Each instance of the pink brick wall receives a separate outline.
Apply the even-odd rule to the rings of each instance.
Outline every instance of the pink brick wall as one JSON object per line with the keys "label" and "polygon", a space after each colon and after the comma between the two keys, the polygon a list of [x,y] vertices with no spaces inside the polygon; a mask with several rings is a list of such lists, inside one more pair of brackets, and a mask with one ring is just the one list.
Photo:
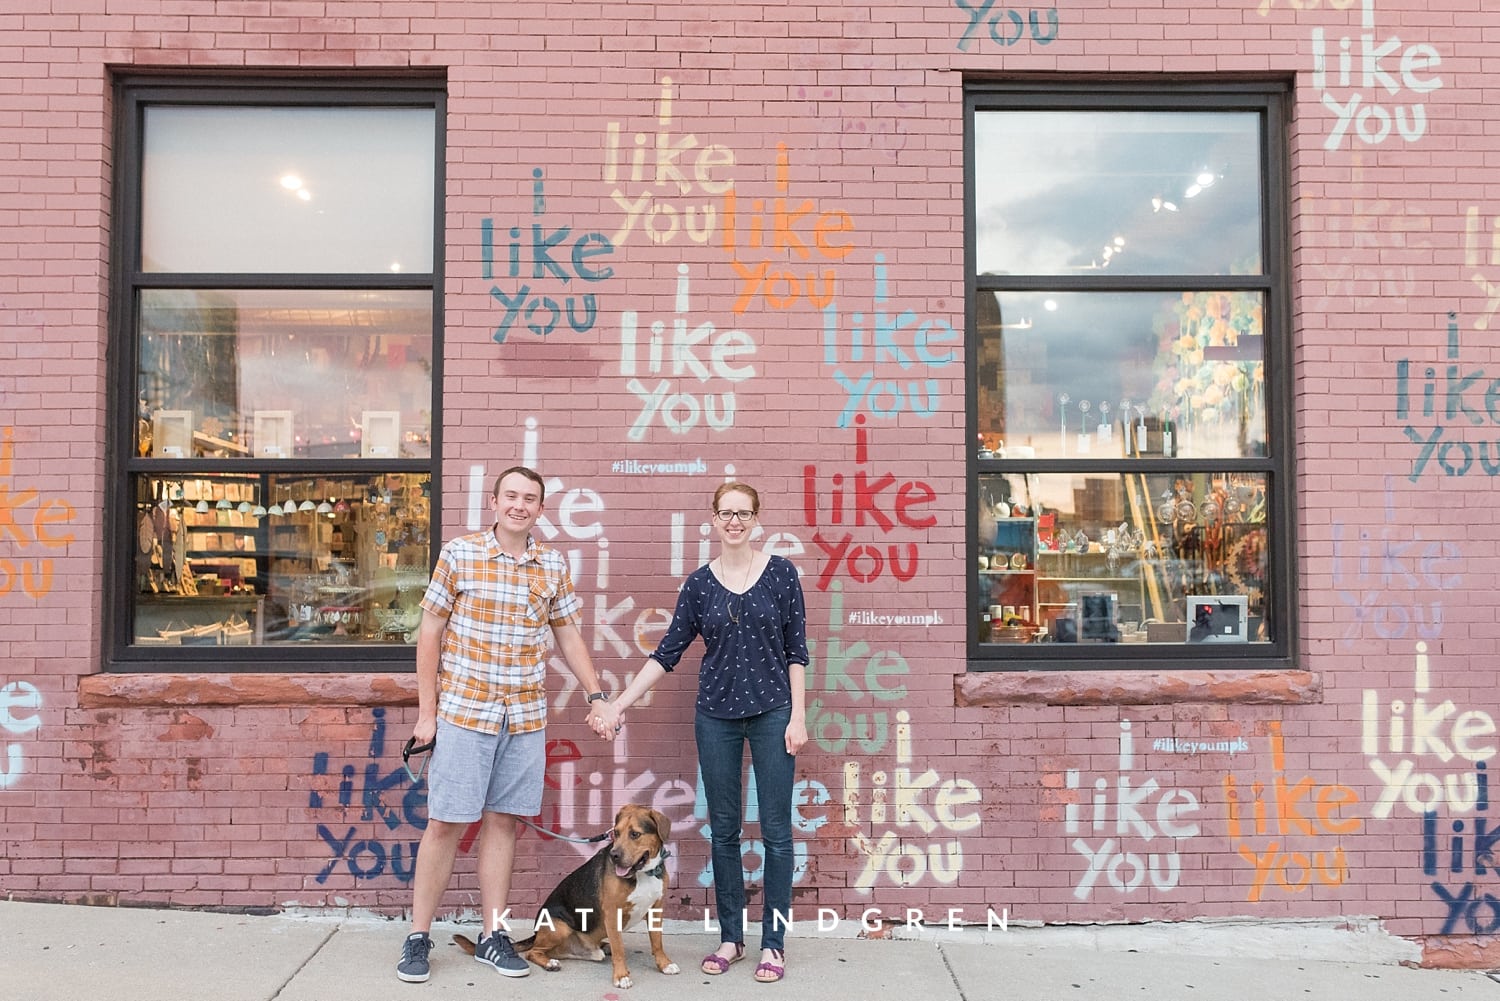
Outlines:
{"label": "pink brick wall", "polygon": [[[1478,804],[1440,804],[1427,834],[1445,850],[1424,856],[1423,800],[1450,787],[1459,799],[1494,752],[1498,422],[1482,399],[1500,364],[1492,327],[1500,282],[1500,194],[1489,175],[1500,148],[1485,42],[1500,34],[1500,11],[1456,0],[1167,4],[1096,0],[1035,9],[935,1],[884,5],[598,4],[13,0],[0,15],[0,798],[0,891],[30,898],[151,901],[185,906],[404,908],[424,804],[395,773],[413,709],[399,690],[201,700],[186,686],[101,682],[99,671],[113,70],[444,71],[448,82],[445,526],[461,529],[470,466],[495,471],[531,450],[561,489],[597,492],[599,531],[555,540],[581,554],[586,601],[669,610],[675,589],[673,513],[690,569],[708,493],[729,468],[762,488],[768,531],[785,533],[808,588],[819,716],[798,773],[806,781],[797,907],[963,910],[1045,922],[1374,915],[1446,961],[1493,962],[1496,912],[1471,842],[1450,866],[1449,837],[1489,823]],[[821,350],[822,316],[808,301],[832,292],[841,312],[873,311],[877,268],[888,276],[889,308],[963,329],[963,75],[1004,73],[1219,74],[1296,77],[1291,152],[1302,667],[1322,695],[1297,703],[955,706],[954,677],[964,672],[964,380],[961,362],[899,377],[934,389],[893,419],[868,415],[869,471],[927,483],[938,496],[931,529],[851,533],[852,543],[913,544],[920,568],[909,583],[860,582],[828,559],[803,511],[801,468],[853,476],[855,425],[837,426],[848,402]],[[707,850],[694,809],[689,674],[663,685],[625,744],[600,754],[559,676],[546,822],[590,834],[626,799],[652,799],[677,821],[676,917],[702,914]],[[541,279],[539,293],[597,297],[596,323],[538,338],[516,322],[497,344],[502,315],[481,264],[480,227],[531,223],[533,169],[545,172],[545,224],[611,236],[613,277],[589,289]],[[734,375],[678,373],[668,391],[735,400],[733,419],[670,430],[631,388],[620,343],[623,313],[671,322],[681,267],[691,288],[690,320],[745,333]],[[1474,372],[1479,424],[1395,414],[1395,365],[1427,366]],[[829,214],[828,239],[802,258],[748,243],[755,200],[776,198],[783,146],[787,197]],[[634,134],[696,137],[681,191],[629,176]],[[572,851],[527,838],[519,863],[517,910],[524,912],[566,868]],[[1152,781],[1139,825],[1091,824],[1096,780],[1114,801]],[[599,663],[620,680],[640,663],[627,615],[619,628],[628,656],[591,620]],[[847,611],[891,607],[941,614],[932,628],[849,626]],[[1399,41],[1380,64],[1398,92],[1359,78],[1361,33]],[[701,475],[643,476],[622,463],[699,460]],[[918,814],[897,813],[902,769],[917,781]],[[475,906],[472,870],[462,866],[449,906]],[[1394,753],[1385,742],[1394,699],[1410,736]],[[1424,465],[1406,425],[1425,438],[1444,423],[1440,447]],[[1353,38],[1355,80],[1337,80],[1339,39]],[[708,146],[723,147],[701,179],[689,165]],[[1361,720],[1378,709],[1383,743],[1367,741]],[[730,189],[741,242],[725,243]],[[1402,77],[1402,52],[1435,54]],[[1016,39],[1008,11],[1039,17]],[[1404,108],[1410,135],[1379,126]],[[747,278],[785,271],[764,295]],[[1330,72],[1313,73],[1318,37]],[[364,808],[367,767],[379,787]]]}

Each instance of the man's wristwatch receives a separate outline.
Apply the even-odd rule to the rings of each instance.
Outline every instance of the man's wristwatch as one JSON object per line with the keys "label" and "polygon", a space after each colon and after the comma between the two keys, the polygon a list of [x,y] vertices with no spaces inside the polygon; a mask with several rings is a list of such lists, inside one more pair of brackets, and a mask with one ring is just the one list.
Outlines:
{"label": "man's wristwatch", "polygon": [[597,701],[608,701],[609,695],[601,691],[587,695],[587,703],[593,703]]}

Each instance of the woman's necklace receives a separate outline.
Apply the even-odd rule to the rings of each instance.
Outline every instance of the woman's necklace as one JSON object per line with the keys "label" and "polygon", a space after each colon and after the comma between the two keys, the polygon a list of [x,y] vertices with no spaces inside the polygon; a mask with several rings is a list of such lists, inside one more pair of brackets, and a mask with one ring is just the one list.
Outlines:
{"label": "woman's necklace", "polygon": [[[745,593],[748,589],[751,575],[754,565],[754,557],[753,552],[746,569],[741,591],[738,595],[741,599],[738,611],[731,600],[736,595],[726,587],[726,612],[732,623],[737,626],[740,622],[739,612],[743,610]],[[721,557],[721,568],[725,569],[727,578],[727,569]]]}

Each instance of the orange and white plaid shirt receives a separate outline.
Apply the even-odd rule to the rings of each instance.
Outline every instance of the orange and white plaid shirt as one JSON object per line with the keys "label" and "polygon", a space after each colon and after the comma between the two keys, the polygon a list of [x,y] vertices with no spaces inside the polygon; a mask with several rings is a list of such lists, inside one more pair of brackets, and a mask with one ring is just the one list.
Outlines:
{"label": "orange and white plaid shirt", "polygon": [[528,538],[526,555],[518,560],[502,550],[492,529],[452,539],[443,547],[421,605],[424,610],[448,619],[441,641],[438,710],[441,717],[458,726],[486,733],[498,733],[505,719],[512,734],[543,730],[546,721],[545,660],[552,628],[581,623],[582,604],[573,587],[565,556]]}

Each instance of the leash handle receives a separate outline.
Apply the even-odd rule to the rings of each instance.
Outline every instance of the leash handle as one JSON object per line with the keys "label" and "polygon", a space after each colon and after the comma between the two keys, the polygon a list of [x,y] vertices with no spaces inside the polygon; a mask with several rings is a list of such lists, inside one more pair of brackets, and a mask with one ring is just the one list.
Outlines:
{"label": "leash handle", "polygon": [[420,782],[430,761],[430,757],[422,760],[417,770],[413,771],[410,762],[410,757],[414,754],[423,754],[431,751],[435,748],[436,738],[418,746],[414,735],[405,742],[402,751],[402,760],[404,769],[414,785]]}
{"label": "leash handle", "polygon": [[404,763],[409,761],[411,754],[420,754],[432,751],[435,747],[436,740],[435,735],[432,740],[418,746],[414,735],[406,741],[402,751],[402,758]]}

